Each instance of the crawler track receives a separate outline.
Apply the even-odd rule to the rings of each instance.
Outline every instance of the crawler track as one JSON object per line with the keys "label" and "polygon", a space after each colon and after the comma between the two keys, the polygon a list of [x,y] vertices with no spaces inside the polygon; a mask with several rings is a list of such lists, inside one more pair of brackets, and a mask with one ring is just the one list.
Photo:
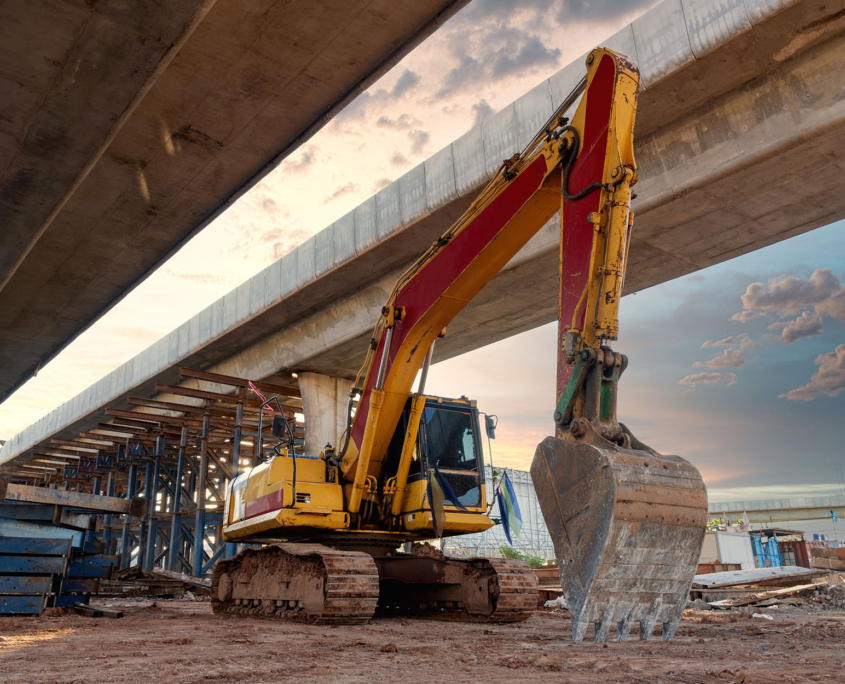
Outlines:
{"label": "crawler track", "polygon": [[[212,608],[214,612],[274,619],[302,621],[317,624],[367,624],[377,609],[380,616],[418,617],[467,622],[516,622],[526,620],[537,607],[537,578],[529,566],[521,561],[499,559],[430,557],[374,558],[366,553],[338,550],[314,543],[276,543],[261,548],[244,550],[232,559],[218,562],[212,581]],[[474,598],[472,605],[462,600],[468,596]]]}
{"label": "crawler track", "polygon": [[538,602],[538,580],[532,569],[523,561],[481,558],[461,558],[449,557],[444,560],[454,569],[459,567],[466,583],[477,586],[480,578],[482,586],[486,586],[490,598],[488,610],[470,610],[462,600],[440,600],[435,592],[430,591],[431,586],[408,584],[403,592],[390,591],[390,600],[384,596],[384,585],[377,613],[378,616],[417,617],[450,621],[496,623],[517,622],[527,620],[536,609]]}
{"label": "crawler track", "polygon": [[228,613],[275,619],[304,621],[316,624],[367,624],[375,611],[379,593],[378,574],[373,558],[366,553],[341,551],[317,544],[274,543],[259,549],[246,549],[232,559],[218,562],[212,581],[212,608],[215,613]]}

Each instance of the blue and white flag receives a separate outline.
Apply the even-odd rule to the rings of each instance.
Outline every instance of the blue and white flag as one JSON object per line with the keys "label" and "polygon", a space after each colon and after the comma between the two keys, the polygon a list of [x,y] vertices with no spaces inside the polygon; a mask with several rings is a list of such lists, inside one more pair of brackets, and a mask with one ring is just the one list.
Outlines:
{"label": "blue and white flag", "polygon": [[835,513],[831,508],[829,511],[834,523],[838,521],[838,519]]}

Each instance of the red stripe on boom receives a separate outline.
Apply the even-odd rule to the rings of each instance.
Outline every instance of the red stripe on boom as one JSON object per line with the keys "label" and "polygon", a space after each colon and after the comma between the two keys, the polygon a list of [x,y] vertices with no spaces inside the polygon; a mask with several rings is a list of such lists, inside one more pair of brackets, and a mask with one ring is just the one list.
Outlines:
{"label": "red stripe on boom", "polygon": [[[397,295],[395,306],[405,308],[403,320],[396,323],[389,354],[388,369],[392,367],[398,351],[411,330],[420,319],[491,242],[539,188],[546,176],[547,167],[545,158],[540,156],[521,172],[484,211],[469,224],[419,272],[406,284]],[[351,437],[358,446],[362,443],[369,406],[370,393],[374,386],[385,340],[383,332],[374,356],[374,367],[367,380],[356,415]]]}
{"label": "red stripe on boom", "polygon": [[[586,218],[590,213],[598,211],[600,207],[601,191],[595,191],[579,201],[563,201],[562,218],[559,329],[559,350],[563,349],[565,334],[571,325],[572,319],[588,281],[594,227]],[[602,182],[606,159],[609,127],[616,77],[615,61],[610,56],[604,55],[586,93],[586,112],[581,152],[572,169],[568,191],[574,195],[593,183]],[[562,350],[559,354],[557,398],[559,399],[570,377],[573,367],[567,364]],[[585,296],[576,319],[576,327],[583,331],[587,312]]]}

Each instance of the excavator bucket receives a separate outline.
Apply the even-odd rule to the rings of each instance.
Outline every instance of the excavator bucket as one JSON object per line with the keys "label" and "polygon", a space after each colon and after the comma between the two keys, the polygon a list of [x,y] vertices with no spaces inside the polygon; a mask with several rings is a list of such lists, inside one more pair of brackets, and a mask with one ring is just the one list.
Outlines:
{"label": "excavator bucket", "polygon": [[625,641],[635,621],[640,623],[640,638],[649,640],[657,623],[662,623],[662,639],[671,639],[680,621],[699,559],[707,522],[707,498],[705,486],[697,469],[681,457],[659,455],[655,452],[547,438],[538,447],[531,466],[532,480],[559,562],[561,584],[573,621],[573,641],[580,644],[590,623],[595,624],[595,642],[604,642],[612,624],[616,622],[616,641]]}

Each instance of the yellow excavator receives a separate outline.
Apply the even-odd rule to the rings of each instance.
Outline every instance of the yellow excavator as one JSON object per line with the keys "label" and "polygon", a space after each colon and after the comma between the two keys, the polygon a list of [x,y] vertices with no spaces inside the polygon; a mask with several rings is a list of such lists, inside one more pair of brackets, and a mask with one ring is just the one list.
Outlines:
{"label": "yellow excavator", "polygon": [[[573,618],[573,641],[580,642],[594,623],[596,641],[603,641],[615,622],[617,641],[626,639],[635,621],[646,640],[660,622],[664,639],[671,638],[677,628],[699,557],[707,516],[706,490],[697,469],[678,456],[662,456],[636,439],[616,418],[617,386],[628,359],[610,348],[618,333],[618,312],[633,221],[631,189],[637,178],[632,142],[640,77],[635,66],[609,49],[596,49],[586,57],[586,75],[523,152],[506,161],[464,215],[398,279],[377,322],[366,358],[351,391],[344,434],[324,436],[335,444],[316,456],[297,453],[297,440],[279,405],[271,430],[278,439],[269,459],[230,482],[222,530],[226,541],[250,544],[233,558],[217,562],[212,581],[213,611],[336,624],[364,624],[375,614],[490,622],[524,621],[537,606],[537,580],[527,563],[510,559],[453,557],[421,541],[440,536],[478,533],[490,528],[478,409],[474,401],[425,395],[424,385],[435,342],[452,320],[556,212],[561,211],[559,344],[555,435],[539,444],[531,466],[531,475],[559,563],[562,586]],[[435,519],[428,482],[435,471],[452,489],[441,521]],[[571,121],[564,115],[578,103]]]}

